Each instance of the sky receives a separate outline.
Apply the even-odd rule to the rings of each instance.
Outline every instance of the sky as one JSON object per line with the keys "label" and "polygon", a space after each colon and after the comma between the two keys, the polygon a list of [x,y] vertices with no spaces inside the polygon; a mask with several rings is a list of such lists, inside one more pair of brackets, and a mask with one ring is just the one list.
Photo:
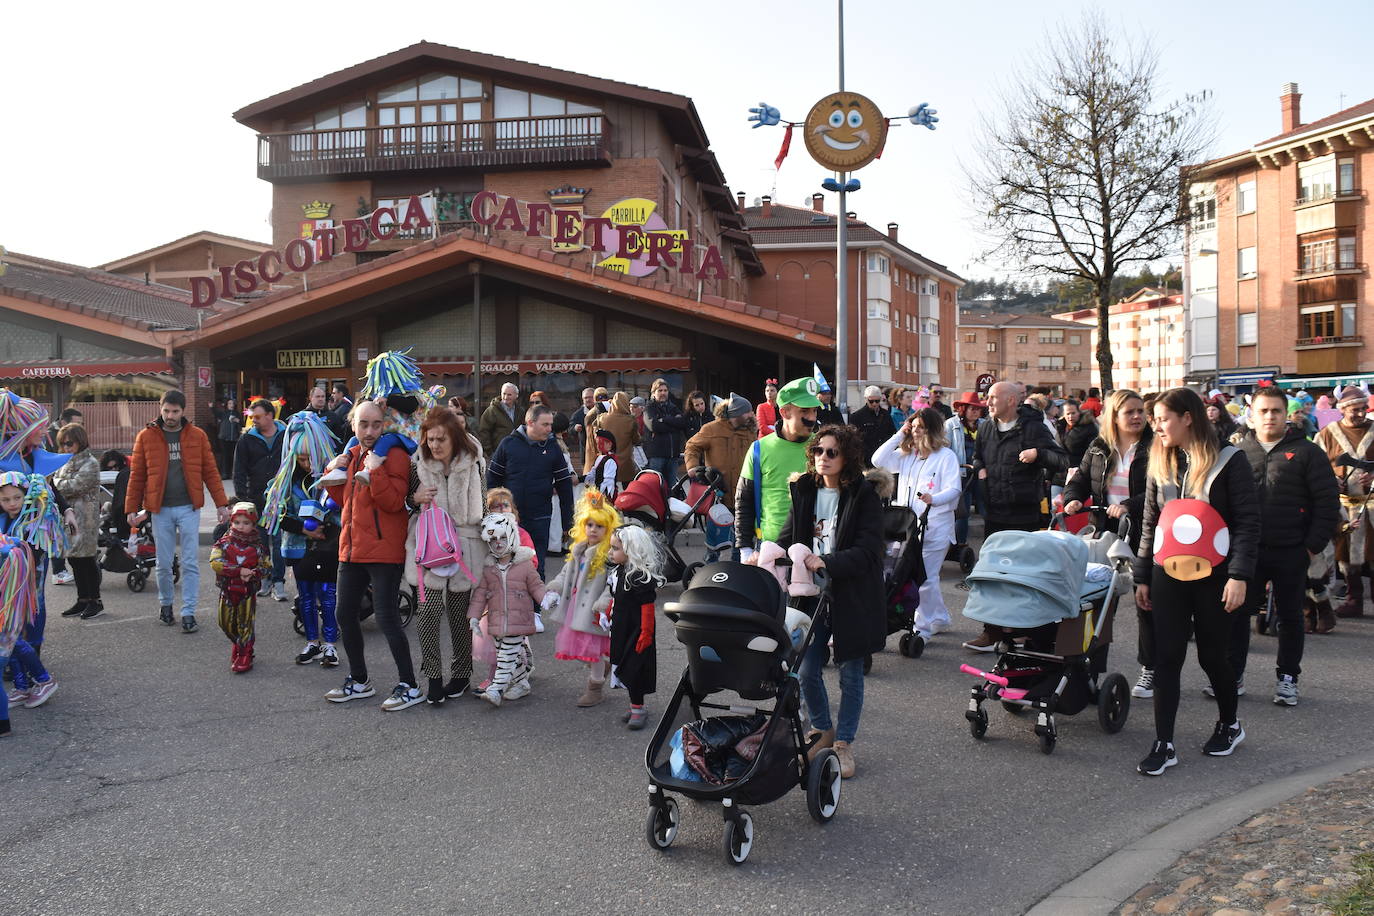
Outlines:
{"label": "sky", "polygon": [[[19,3],[5,12],[6,50],[0,64],[5,99],[0,158],[0,244],[14,251],[93,267],[203,229],[270,242],[270,186],[255,175],[256,135],[230,117],[240,107],[313,79],[425,39],[692,96],[732,191],[796,205],[808,200],[826,174],[806,154],[799,136],[780,171],[773,168],[783,129],[750,129],[748,109],[762,101],[780,109],[784,119],[801,121],[814,101],[838,88],[835,0],[697,0],[691,3],[615,5],[523,0],[512,3],[413,0],[400,6],[339,0],[327,4],[239,1],[229,6],[128,0],[123,3]],[[1016,274],[1016,265],[984,260],[964,177],[982,114],[1057,25],[1098,9],[1125,42],[1152,41],[1159,51],[1163,98],[1210,89],[1217,139],[1211,155],[1237,151],[1280,132],[1278,93],[1283,82],[1299,82],[1305,122],[1374,96],[1374,80],[1357,78],[1374,22],[1374,3],[1347,4],[1323,17],[1295,15],[1291,3],[1274,0],[1156,0],[1148,5],[1067,0],[935,4],[895,0],[847,0],[845,88],[868,95],[891,118],[924,101],[940,111],[935,132],[903,122],[891,131],[882,159],[856,173],[864,188],[850,197],[850,208],[875,227],[898,222],[902,242],[968,278]]]}

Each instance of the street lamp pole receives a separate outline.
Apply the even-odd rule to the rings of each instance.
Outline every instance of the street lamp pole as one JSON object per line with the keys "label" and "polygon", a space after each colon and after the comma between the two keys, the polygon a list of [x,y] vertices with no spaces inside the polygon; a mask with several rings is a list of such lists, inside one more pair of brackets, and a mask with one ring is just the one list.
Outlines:
{"label": "street lamp pole", "polygon": [[[849,412],[847,399],[848,387],[848,271],[847,248],[848,241],[847,220],[847,173],[839,173],[837,244],[836,356],[835,373],[836,400],[842,416],[847,418]],[[838,89],[843,92],[845,79],[844,38],[844,0],[837,0],[838,12]]]}

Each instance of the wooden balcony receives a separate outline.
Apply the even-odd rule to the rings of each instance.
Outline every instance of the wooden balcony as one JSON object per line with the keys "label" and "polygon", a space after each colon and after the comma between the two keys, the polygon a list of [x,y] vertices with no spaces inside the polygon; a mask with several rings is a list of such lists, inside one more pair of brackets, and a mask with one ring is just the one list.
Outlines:
{"label": "wooden balcony", "polygon": [[472,169],[488,171],[576,167],[609,167],[612,163],[611,124],[603,114],[592,114],[457,122],[285,132],[259,135],[258,177],[271,181],[434,169]]}
{"label": "wooden balcony", "polygon": [[1363,347],[1362,335],[1348,335],[1346,336],[1335,336],[1300,338],[1296,342],[1295,349],[1310,349],[1340,347]]}

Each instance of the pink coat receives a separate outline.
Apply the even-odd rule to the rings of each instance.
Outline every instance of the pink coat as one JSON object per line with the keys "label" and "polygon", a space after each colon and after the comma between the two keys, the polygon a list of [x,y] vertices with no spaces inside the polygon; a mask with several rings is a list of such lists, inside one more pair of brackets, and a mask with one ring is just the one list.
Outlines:
{"label": "pink coat", "polygon": [[511,637],[535,634],[535,613],[546,592],[546,586],[538,575],[534,561],[535,555],[533,549],[522,546],[516,549],[512,563],[504,570],[499,568],[494,557],[488,556],[485,561],[480,579],[472,595],[468,615],[472,619],[479,619],[485,614],[487,618],[487,633],[493,637]]}

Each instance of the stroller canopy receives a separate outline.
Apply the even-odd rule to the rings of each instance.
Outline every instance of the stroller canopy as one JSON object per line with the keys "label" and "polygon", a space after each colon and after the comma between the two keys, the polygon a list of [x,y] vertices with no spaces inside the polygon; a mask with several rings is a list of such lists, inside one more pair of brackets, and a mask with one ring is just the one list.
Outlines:
{"label": "stroller canopy", "polygon": [[665,480],[659,472],[651,470],[642,470],[636,476],[615,499],[615,508],[621,512],[644,521],[656,530],[663,530],[668,516],[667,508],[668,494]]}
{"label": "stroller canopy", "polygon": [[992,535],[985,542],[975,568],[968,577],[971,589],[963,615],[983,623],[1012,628],[1029,628],[1079,616],[1080,598],[1088,560],[1088,547],[1081,539],[1065,532],[1051,531],[1022,532],[1002,531]]}

